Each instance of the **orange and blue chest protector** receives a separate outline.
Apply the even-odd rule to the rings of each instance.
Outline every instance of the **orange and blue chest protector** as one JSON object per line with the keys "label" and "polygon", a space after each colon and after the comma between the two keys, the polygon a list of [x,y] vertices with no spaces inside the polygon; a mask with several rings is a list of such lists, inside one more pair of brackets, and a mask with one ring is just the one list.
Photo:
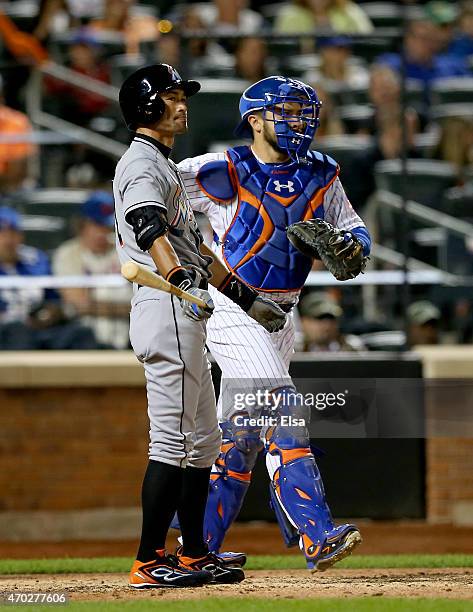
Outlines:
{"label": "orange and blue chest protector", "polygon": [[[257,289],[268,291],[290,291],[299,289],[303,286],[312,266],[312,260],[295,249],[286,237],[286,227],[298,221],[324,217],[324,194],[338,175],[338,166],[332,158],[315,151],[310,152],[306,163],[289,162],[281,165],[260,164],[248,146],[238,146],[227,151],[228,162],[212,162],[202,167],[198,178],[203,190],[216,199],[228,200],[238,195],[238,207],[230,226],[221,240],[224,258],[229,268],[246,283]],[[227,177],[221,176],[223,170]]]}

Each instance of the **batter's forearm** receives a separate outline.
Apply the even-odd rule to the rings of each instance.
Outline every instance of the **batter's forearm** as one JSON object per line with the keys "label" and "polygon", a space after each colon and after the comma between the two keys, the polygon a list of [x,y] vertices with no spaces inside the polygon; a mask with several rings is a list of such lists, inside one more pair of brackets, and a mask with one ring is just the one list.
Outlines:
{"label": "batter's forearm", "polygon": [[219,288],[222,284],[228,275],[229,271],[224,264],[220,259],[216,253],[211,250],[208,246],[202,243],[200,247],[200,250],[203,255],[211,257],[213,261],[212,262],[209,267],[209,270],[211,274],[209,281],[212,286]]}
{"label": "batter's forearm", "polygon": [[156,266],[158,272],[166,279],[170,271],[181,266],[179,259],[173,247],[169,241],[166,234],[156,239],[149,250],[149,252]]}

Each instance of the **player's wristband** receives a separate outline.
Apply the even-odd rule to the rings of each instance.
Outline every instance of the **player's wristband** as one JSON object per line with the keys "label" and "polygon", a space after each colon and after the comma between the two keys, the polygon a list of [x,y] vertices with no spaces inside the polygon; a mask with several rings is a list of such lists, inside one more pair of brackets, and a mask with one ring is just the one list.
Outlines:
{"label": "player's wristband", "polygon": [[246,312],[251,308],[257,296],[257,292],[239,280],[233,273],[229,273],[225,278],[218,288],[221,293],[237,304]]}
{"label": "player's wristband", "polygon": [[180,266],[177,266],[169,271],[165,279],[172,284],[186,291],[187,290],[194,285],[194,281],[186,269]]}

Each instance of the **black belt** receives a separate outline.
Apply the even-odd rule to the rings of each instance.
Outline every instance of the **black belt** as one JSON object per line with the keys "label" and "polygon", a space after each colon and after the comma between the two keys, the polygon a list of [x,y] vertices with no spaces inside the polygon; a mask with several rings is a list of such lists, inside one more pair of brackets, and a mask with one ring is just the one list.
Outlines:
{"label": "black belt", "polygon": [[[208,280],[206,279],[201,279],[201,280],[198,286],[199,289],[206,290],[208,289]],[[142,285],[138,284],[137,287],[137,289],[139,289],[143,287]]]}

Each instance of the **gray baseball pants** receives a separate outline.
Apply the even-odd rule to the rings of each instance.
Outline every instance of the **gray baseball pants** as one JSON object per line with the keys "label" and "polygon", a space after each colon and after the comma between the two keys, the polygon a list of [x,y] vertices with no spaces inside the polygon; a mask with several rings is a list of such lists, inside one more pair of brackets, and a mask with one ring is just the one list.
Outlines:
{"label": "gray baseball pants", "polygon": [[216,412],[215,396],[205,344],[206,340],[205,322],[191,320],[184,315],[178,299],[165,292],[142,286],[132,297],[130,319],[130,339],[135,355],[143,363],[145,372],[150,426],[149,459],[182,467],[190,466],[201,468],[211,466],[219,454],[221,439]]}

